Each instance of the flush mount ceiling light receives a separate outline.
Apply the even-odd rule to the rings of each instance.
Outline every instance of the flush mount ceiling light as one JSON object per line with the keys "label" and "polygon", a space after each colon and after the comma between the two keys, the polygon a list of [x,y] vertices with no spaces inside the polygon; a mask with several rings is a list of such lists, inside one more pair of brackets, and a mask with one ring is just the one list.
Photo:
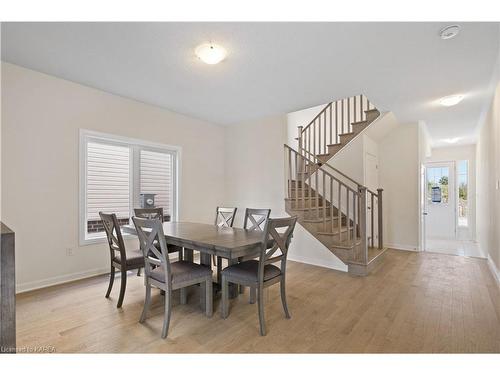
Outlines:
{"label": "flush mount ceiling light", "polygon": [[195,55],[207,64],[213,65],[218,63],[222,61],[226,57],[227,53],[225,49],[217,44],[211,43],[204,43],[195,48]]}
{"label": "flush mount ceiling light", "polygon": [[453,106],[459,103],[463,100],[464,96],[465,95],[449,95],[451,96],[444,97],[439,100],[439,102],[441,105],[449,107],[449,106]]}
{"label": "flush mount ceiling light", "polygon": [[454,137],[456,138],[450,138],[442,140],[447,143],[452,144],[456,143],[461,139],[458,137]]}
{"label": "flush mount ceiling light", "polygon": [[451,39],[455,37],[459,34],[460,28],[458,25],[451,25],[444,28],[440,31],[440,35],[441,39],[446,40]]}

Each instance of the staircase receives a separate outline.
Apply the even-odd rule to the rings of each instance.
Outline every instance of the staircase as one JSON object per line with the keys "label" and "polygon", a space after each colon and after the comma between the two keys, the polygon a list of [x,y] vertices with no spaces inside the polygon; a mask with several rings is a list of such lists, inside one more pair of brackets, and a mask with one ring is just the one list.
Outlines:
{"label": "staircase", "polygon": [[381,115],[363,94],[329,103],[306,127],[298,126],[298,151],[285,144],[286,209],[288,214],[297,216],[301,225],[348,266],[348,273],[355,275],[366,275],[380,262],[385,251],[383,246],[382,189],[373,192],[327,163],[336,154],[345,147],[365,129]]}

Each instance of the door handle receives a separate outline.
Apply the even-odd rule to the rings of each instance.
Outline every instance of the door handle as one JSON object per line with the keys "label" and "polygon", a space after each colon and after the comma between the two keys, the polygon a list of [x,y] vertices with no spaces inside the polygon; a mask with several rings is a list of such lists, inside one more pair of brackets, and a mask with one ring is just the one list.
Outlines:
{"label": "door handle", "polygon": [[427,212],[423,212],[423,215],[426,216],[429,214]]}

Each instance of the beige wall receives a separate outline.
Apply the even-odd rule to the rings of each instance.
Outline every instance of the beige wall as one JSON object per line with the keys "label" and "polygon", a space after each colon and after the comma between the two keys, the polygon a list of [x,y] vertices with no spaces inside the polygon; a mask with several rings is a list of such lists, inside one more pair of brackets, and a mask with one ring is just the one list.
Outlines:
{"label": "beige wall", "polygon": [[476,149],[477,169],[477,230],[476,237],[483,252],[488,255],[490,261],[494,264],[497,274],[500,269],[500,153],[500,82],[496,88],[494,97],[484,123],[480,129],[479,137]]}
{"label": "beige wall", "polygon": [[[3,220],[16,231],[17,283],[20,290],[46,285],[101,272],[109,267],[109,254],[104,243],[82,247],[78,246],[79,196],[79,128],[173,145],[182,146],[179,213],[181,220],[212,223],[215,207],[224,201],[224,128],[174,113],[164,109],[144,104],[2,62],[2,184]],[[74,256],[66,256],[66,248],[74,248]]]}

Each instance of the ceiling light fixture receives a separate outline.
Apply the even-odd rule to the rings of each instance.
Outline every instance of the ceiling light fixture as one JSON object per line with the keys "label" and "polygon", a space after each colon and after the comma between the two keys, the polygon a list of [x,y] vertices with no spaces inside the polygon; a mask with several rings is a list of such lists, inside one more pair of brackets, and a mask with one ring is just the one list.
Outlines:
{"label": "ceiling light fixture", "polygon": [[457,137],[453,138],[443,139],[444,142],[451,144],[457,143],[460,139],[459,137]]}
{"label": "ceiling light fixture", "polygon": [[222,47],[218,45],[211,43],[205,43],[200,45],[195,49],[195,53],[201,60],[207,64],[212,65],[216,64],[220,62],[225,58],[227,54],[226,50]]}
{"label": "ceiling light fixture", "polygon": [[460,28],[458,25],[450,25],[444,28],[440,31],[440,35],[441,39],[446,40],[451,39],[455,37],[459,34]]}
{"label": "ceiling light fixture", "polygon": [[464,96],[465,95],[449,95],[451,96],[444,97],[439,100],[439,102],[441,105],[449,107],[449,106],[453,106],[459,103],[463,100]]}

